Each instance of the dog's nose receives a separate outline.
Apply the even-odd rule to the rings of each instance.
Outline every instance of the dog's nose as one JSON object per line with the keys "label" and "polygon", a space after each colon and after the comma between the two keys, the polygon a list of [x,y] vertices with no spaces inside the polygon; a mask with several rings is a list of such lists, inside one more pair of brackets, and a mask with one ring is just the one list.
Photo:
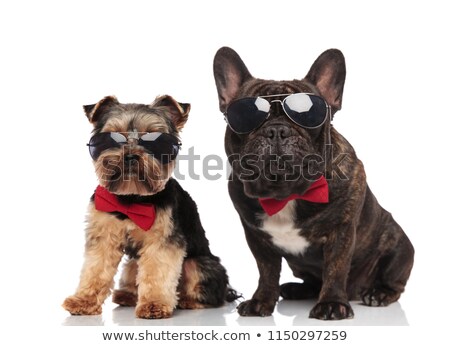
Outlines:
{"label": "dog's nose", "polygon": [[135,154],[129,154],[125,155],[124,159],[125,163],[132,163],[133,161],[137,161],[139,160],[139,156]]}
{"label": "dog's nose", "polygon": [[290,128],[288,126],[281,124],[274,124],[265,128],[263,134],[268,138],[274,140],[281,139],[285,139],[291,136],[292,132]]}

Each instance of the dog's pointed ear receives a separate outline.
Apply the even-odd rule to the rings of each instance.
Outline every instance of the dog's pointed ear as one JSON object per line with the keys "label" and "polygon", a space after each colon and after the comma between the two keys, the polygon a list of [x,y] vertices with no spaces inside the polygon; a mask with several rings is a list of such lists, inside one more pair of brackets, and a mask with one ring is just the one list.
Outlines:
{"label": "dog's pointed ear", "polygon": [[168,95],[164,95],[155,99],[155,100],[151,105],[151,107],[156,107],[156,108],[160,107],[165,108],[168,112],[168,114],[178,130],[181,130],[186,122],[187,121],[191,106],[187,103],[182,103],[178,102],[172,97]]}
{"label": "dog's pointed ear", "polygon": [[105,113],[108,109],[115,105],[116,105],[120,104],[115,96],[107,96],[101,100],[96,104],[88,105],[84,105],[83,108],[87,117],[90,122],[94,124],[95,123],[100,119],[101,115]]}
{"label": "dog's pointed ear", "polygon": [[345,59],[341,51],[336,49],[329,49],[324,52],[316,59],[305,78],[305,80],[315,85],[321,94],[332,108],[333,113],[341,109],[344,85],[346,76],[346,70]]}
{"label": "dog's pointed ear", "polygon": [[222,47],[217,52],[214,58],[213,68],[216,86],[218,93],[220,110],[224,113],[230,101],[237,95],[240,88],[244,83],[246,81],[253,78],[242,60],[234,50],[228,47]]}

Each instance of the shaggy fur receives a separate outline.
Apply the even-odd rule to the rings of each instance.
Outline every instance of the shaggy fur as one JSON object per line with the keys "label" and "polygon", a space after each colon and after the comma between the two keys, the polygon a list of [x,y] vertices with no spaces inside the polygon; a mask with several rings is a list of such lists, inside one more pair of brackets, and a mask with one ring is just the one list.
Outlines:
{"label": "shaggy fur", "polygon": [[[81,273],[80,282],[75,294],[64,301],[63,307],[74,315],[101,314],[103,303],[110,293],[114,284],[113,279],[124,253],[129,257],[124,266],[118,289],[113,293],[113,302],[126,306],[136,306],[136,317],[150,319],[171,317],[176,307],[190,309],[221,306],[226,300],[232,301],[237,297],[229,287],[227,274],[219,259],[210,252],[208,241],[198,215],[196,204],[174,179],[170,178],[176,161],[163,164],[149,155],[138,145],[130,144],[122,147],[105,150],[93,163],[101,185],[114,194],[122,204],[152,203],[156,210],[156,219],[150,230],[145,231],[140,228],[125,215],[118,212],[105,212],[96,210],[93,197],[89,205],[86,232],[85,261]],[[94,126],[94,133],[105,132],[158,132],[169,133],[176,136],[187,120],[190,105],[179,103],[169,96],[159,97],[152,105],[132,104],[121,104],[115,97],[109,96],[94,105],[84,106],[87,117]],[[124,164],[126,155],[132,155],[136,158],[132,164]]]}

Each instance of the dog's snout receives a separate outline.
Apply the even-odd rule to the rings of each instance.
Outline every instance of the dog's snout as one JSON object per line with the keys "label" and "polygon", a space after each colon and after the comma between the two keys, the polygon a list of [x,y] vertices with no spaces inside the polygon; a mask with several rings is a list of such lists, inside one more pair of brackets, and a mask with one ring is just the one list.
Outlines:
{"label": "dog's snout", "polygon": [[265,136],[266,137],[272,140],[286,139],[292,135],[292,131],[291,130],[288,126],[282,124],[278,124],[276,125],[272,125],[267,127],[263,132]]}

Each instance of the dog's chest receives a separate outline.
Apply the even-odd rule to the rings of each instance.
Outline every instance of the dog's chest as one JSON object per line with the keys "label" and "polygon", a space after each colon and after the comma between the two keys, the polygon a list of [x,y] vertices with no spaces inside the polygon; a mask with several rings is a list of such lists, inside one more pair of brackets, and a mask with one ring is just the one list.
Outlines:
{"label": "dog's chest", "polygon": [[283,209],[273,216],[263,215],[261,219],[262,221],[261,230],[269,234],[274,245],[286,252],[293,255],[304,254],[309,245],[309,243],[306,238],[300,235],[301,229],[295,227],[294,223],[295,201],[290,201]]}

